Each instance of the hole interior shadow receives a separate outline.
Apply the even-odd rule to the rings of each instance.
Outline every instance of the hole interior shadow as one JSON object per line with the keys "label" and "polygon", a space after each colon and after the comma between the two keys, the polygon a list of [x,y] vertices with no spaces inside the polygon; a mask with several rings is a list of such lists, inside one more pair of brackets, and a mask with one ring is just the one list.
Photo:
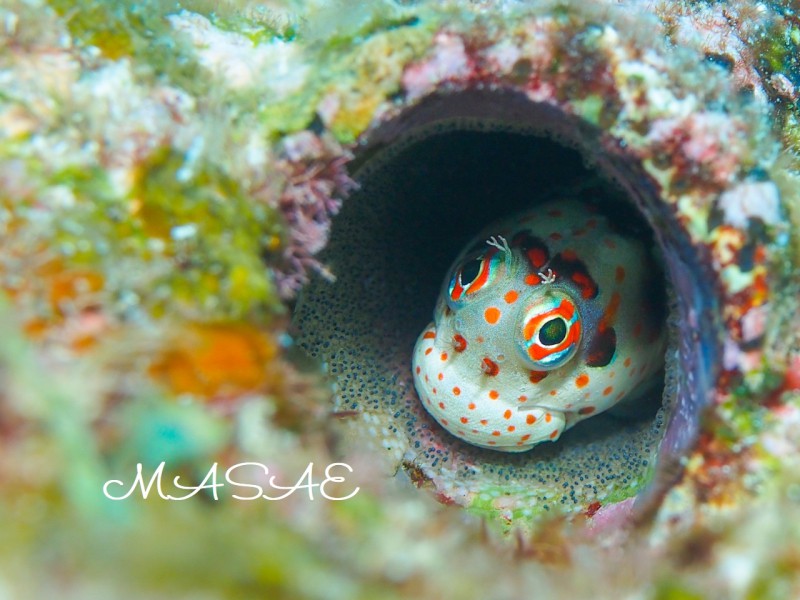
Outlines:
{"label": "hole interior shadow", "polygon": [[313,281],[301,295],[294,317],[300,345],[313,356],[324,359],[338,385],[337,409],[370,412],[384,427],[384,444],[421,466],[447,496],[464,490],[477,493],[501,486],[519,486],[515,492],[529,504],[546,507],[559,503],[572,511],[595,500],[623,496],[643,481],[654,459],[665,422],[659,401],[643,419],[622,421],[604,413],[568,429],[557,443],[544,443],[525,453],[509,454],[473,447],[448,434],[431,418],[418,401],[411,375],[411,353],[418,334],[432,319],[433,309],[447,270],[463,246],[478,230],[495,220],[536,205],[577,184],[599,182],[583,188],[584,200],[602,205],[623,227],[647,236],[647,227],[632,207],[585,165],[579,153],[547,138],[504,132],[455,131],[434,135],[407,147],[386,160],[354,174],[362,187],[348,199],[334,223],[331,238],[321,257],[338,279],[335,284]]}

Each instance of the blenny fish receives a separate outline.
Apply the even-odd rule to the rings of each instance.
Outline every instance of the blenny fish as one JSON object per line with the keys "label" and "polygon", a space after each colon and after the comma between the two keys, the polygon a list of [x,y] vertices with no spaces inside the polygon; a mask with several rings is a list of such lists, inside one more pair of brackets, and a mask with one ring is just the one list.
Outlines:
{"label": "blenny fish", "polygon": [[554,441],[574,424],[622,403],[631,403],[653,384],[663,368],[666,343],[665,327],[652,300],[653,278],[660,270],[642,240],[618,233],[610,219],[573,200],[554,201],[492,224],[468,244],[450,269],[435,308],[434,321],[426,327],[417,340],[412,359],[414,383],[424,407],[447,431],[473,445],[509,452],[527,451],[543,441]]}

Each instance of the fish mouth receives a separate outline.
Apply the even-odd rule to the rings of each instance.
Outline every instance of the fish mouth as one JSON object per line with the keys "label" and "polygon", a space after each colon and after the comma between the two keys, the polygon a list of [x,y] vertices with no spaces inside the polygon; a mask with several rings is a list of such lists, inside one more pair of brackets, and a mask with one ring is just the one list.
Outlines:
{"label": "fish mouth", "polygon": [[[523,94],[502,90],[467,90],[433,95],[372,131],[350,167],[361,188],[347,200],[333,227],[328,246],[321,256],[338,277],[336,283],[312,282],[301,294],[294,318],[300,332],[299,341],[308,353],[336,365],[339,372],[356,370],[364,376],[359,381],[340,379],[336,408],[362,411],[384,426],[380,442],[396,460],[410,461],[430,479],[439,497],[473,508],[487,492],[507,494],[525,514],[578,513],[594,502],[611,503],[635,497],[634,513],[649,514],[679,473],[675,467],[697,438],[700,414],[716,379],[720,332],[713,277],[704,250],[693,245],[672,210],[659,198],[659,186],[624,149],[610,147],[598,129],[547,104],[533,103]],[[568,194],[608,214],[625,234],[640,237],[657,250],[666,275],[653,281],[653,293],[666,312],[670,341],[663,383],[651,394],[648,413],[635,420],[621,420],[604,413],[585,420],[563,434],[557,443],[544,444],[525,454],[505,454],[470,446],[442,430],[418,403],[411,378],[411,352],[419,332],[430,321],[444,274],[462,246],[487,223],[546,201],[559,194]],[[371,272],[388,274],[380,297],[354,295],[358,279]],[[359,239],[359,257],[352,253],[352,239]]]}

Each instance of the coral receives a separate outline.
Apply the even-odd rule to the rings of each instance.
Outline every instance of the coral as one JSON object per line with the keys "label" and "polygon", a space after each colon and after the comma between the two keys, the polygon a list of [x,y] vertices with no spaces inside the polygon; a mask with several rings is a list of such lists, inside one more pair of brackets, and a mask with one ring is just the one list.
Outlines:
{"label": "coral", "polygon": [[[7,519],[0,535],[0,581],[13,597],[173,597],[512,597],[527,589],[542,597],[797,597],[800,347],[797,302],[800,253],[799,15],[789,2],[516,2],[284,1],[274,2],[9,0],[0,7],[0,268],[2,340],[0,344],[0,509]],[[508,192],[489,208],[506,211],[527,200],[519,189],[553,188],[561,175],[574,176],[569,189],[582,197],[628,195],[629,228],[660,246],[674,293],[672,354],[664,383],[671,399],[653,420],[630,426],[622,458],[573,445],[569,472],[551,456],[494,464],[445,438],[415,413],[404,336],[416,336],[412,320],[433,310],[410,291],[439,285],[438,263],[455,255],[479,206],[469,195]],[[354,469],[332,493],[359,492],[347,501],[309,500],[306,487],[279,501],[234,500],[231,488],[210,485],[236,463],[257,462],[284,487],[325,479],[325,466],[342,460]],[[138,462],[149,475],[163,460],[165,493],[185,494],[174,482],[201,488],[184,502],[151,497],[114,502],[103,495],[103,482],[132,477]],[[388,296],[395,312],[354,312]],[[480,174],[492,166],[508,175],[502,184]],[[393,187],[383,186],[386,165],[398,170]],[[596,456],[611,470],[599,477]],[[308,359],[294,338],[321,362]],[[524,140],[549,138],[533,148]]]}

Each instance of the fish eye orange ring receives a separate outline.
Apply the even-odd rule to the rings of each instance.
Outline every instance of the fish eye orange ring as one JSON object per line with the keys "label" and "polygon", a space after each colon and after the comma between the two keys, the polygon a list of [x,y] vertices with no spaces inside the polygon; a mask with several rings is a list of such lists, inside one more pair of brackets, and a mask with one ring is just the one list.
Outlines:
{"label": "fish eye orange ring", "polygon": [[498,263],[493,260],[498,252],[497,248],[491,247],[486,252],[481,259],[481,264],[479,272],[475,279],[464,287],[461,277],[462,271],[466,262],[463,262],[456,271],[451,280],[449,292],[451,300],[458,302],[462,299],[464,295],[470,295],[475,293],[484,288],[490,279],[496,275]]}
{"label": "fish eye orange ring", "polygon": [[[551,362],[556,362],[566,354],[574,346],[580,341],[582,327],[574,304],[566,298],[562,298],[558,306],[534,316],[525,322],[523,328],[523,334],[527,354],[530,359],[544,366]],[[545,347],[536,341],[541,327],[553,317],[561,317],[566,321],[568,328],[564,339],[558,345]]]}

